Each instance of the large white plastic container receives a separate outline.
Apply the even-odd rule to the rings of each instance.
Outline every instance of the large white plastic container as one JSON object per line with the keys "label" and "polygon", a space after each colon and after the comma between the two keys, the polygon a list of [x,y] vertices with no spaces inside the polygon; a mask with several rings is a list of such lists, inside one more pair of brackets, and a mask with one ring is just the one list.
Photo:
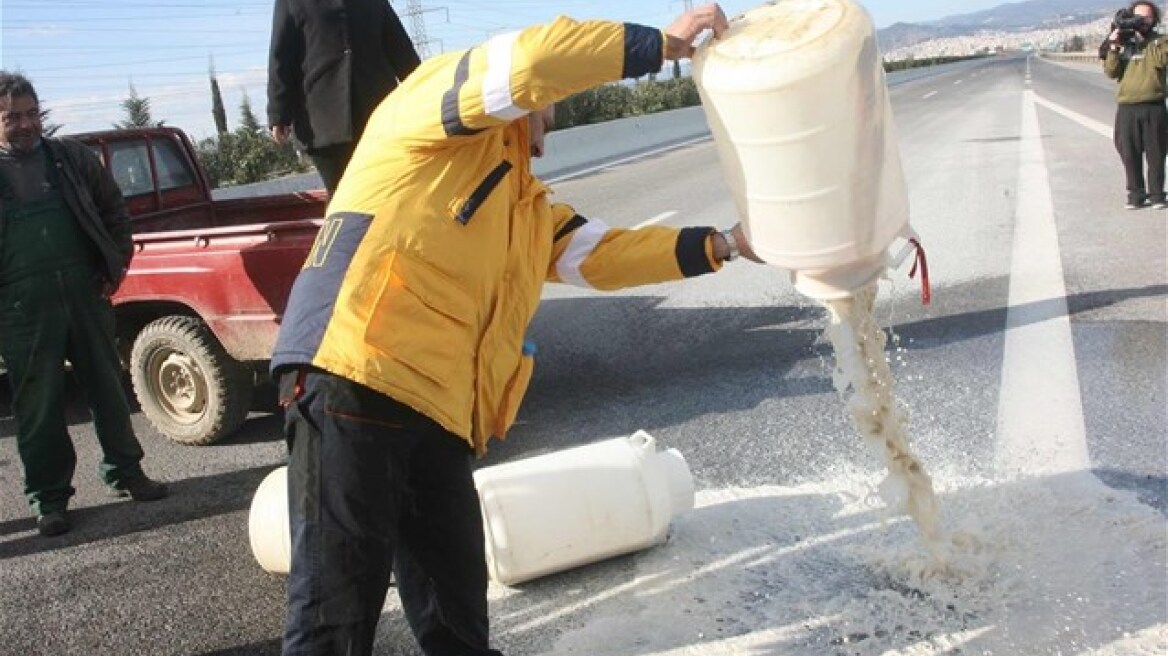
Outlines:
{"label": "large white plastic container", "polygon": [[888,251],[899,237],[910,238],[908,203],[882,64],[871,19],[864,8],[849,0],[784,0],[763,5],[731,20],[729,32],[700,46],[694,57],[693,71],[729,187],[754,250],[765,262],[789,270],[797,290],[816,299],[844,298],[879,277],[888,266],[908,255],[905,247],[893,258]]}
{"label": "large white plastic container", "polygon": [[674,449],[657,452],[653,437],[641,430],[630,437],[613,439],[478,470],[474,474],[483,510],[489,572],[494,580],[506,586],[618,555],[641,550],[665,541],[672,517],[694,507],[693,479],[682,455]]}
{"label": "large white plastic container", "polygon": [[[625,553],[637,551],[664,542],[673,516],[694,507],[693,479],[682,455],[674,449],[657,452],[654,438],[641,430],[630,437],[610,440],[477,470],[474,475],[482,506],[488,565],[491,577],[500,584],[509,585]],[[253,554],[263,569],[275,573],[286,573],[291,569],[286,467],[280,467],[267,476],[256,491],[249,513],[249,535]]]}
{"label": "large white plastic container", "polygon": [[249,539],[253,554],[263,569],[269,572],[284,574],[290,572],[291,543],[287,488],[287,467],[279,467],[266,476],[255,493],[249,512]]}

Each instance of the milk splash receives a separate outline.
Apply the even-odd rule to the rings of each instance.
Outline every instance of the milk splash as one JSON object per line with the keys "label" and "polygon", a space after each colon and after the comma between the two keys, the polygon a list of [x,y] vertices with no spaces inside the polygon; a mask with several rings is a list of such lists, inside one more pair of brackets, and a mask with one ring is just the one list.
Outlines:
{"label": "milk splash", "polygon": [[907,417],[896,405],[893,380],[885,350],[886,336],[877,324],[873,310],[878,285],[874,282],[851,297],[824,302],[830,312],[830,323],[826,331],[836,353],[836,365],[833,377],[834,388],[847,399],[847,409],[858,431],[888,469],[889,475],[880,485],[881,498],[892,507],[903,506],[918,526],[923,540],[937,567],[943,567],[937,502],[930,477],[910,450],[907,439]]}

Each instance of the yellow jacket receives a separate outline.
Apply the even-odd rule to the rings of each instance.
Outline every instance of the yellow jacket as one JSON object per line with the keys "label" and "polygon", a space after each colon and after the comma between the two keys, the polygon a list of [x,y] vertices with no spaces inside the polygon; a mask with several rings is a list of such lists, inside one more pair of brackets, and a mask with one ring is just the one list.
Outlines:
{"label": "yellow jacket", "polygon": [[545,279],[605,290],[676,279],[718,269],[710,251],[709,228],[610,229],[601,222],[580,217],[568,205],[548,203],[548,189],[531,174],[527,113],[602,83],[659,70],[664,40],[661,31],[636,25],[607,22],[577,22],[562,17],[549,24],[498,37],[470,50],[438,56],[423,63],[373,114],[328,210],[328,217],[292,291],[272,363],[273,370],[308,364],[372,388],[414,408],[470,442],[481,455],[490,436],[504,437],[514,418],[531,376],[532,354],[524,352],[524,333],[537,308]]}

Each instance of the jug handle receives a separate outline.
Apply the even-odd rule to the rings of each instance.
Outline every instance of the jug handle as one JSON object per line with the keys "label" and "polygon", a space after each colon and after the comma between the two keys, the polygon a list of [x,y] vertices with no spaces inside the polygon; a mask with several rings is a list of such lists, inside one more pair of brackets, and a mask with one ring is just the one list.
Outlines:
{"label": "jug handle", "polygon": [[909,273],[909,278],[915,278],[919,268],[921,275],[921,303],[926,306],[931,304],[931,287],[928,270],[926,254],[924,249],[920,242],[919,236],[910,226],[906,226],[899,236],[907,241],[889,262],[890,267],[894,269],[899,268],[910,253],[915,253],[914,261]]}
{"label": "jug handle", "polygon": [[633,435],[628,438],[630,443],[635,447],[642,450],[651,451],[654,446],[654,440],[653,436],[643,430],[637,430]]}

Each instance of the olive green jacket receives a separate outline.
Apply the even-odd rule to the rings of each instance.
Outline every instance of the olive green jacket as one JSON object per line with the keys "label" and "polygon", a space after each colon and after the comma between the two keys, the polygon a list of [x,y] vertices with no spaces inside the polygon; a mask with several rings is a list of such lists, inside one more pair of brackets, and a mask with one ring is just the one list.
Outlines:
{"label": "olive green jacket", "polygon": [[1119,104],[1151,103],[1165,100],[1167,85],[1165,79],[1165,74],[1168,69],[1168,39],[1154,32],[1137,47],[1130,58],[1122,56],[1121,52],[1109,51],[1104,61],[1104,72],[1108,77],[1119,81],[1116,92],[1116,99]]}

